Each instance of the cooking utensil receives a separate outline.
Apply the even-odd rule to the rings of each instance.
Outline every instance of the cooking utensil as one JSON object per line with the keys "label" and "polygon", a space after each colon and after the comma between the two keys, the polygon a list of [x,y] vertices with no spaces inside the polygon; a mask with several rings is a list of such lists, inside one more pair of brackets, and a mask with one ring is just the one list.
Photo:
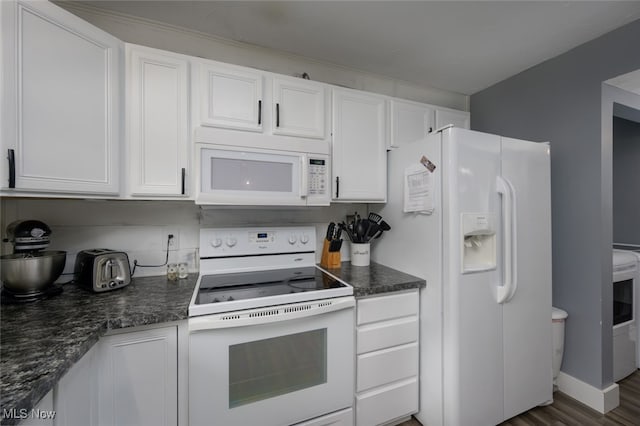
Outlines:
{"label": "cooking utensil", "polygon": [[380,227],[377,223],[373,222],[370,222],[370,225],[367,231],[366,238],[367,242],[373,238],[380,229]]}
{"label": "cooking utensil", "polygon": [[0,278],[5,287],[16,292],[20,292],[24,293],[38,291],[55,281],[63,272],[66,260],[66,251],[44,251],[43,252],[23,253],[19,253],[1,256],[1,273]]}
{"label": "cooking utensil", "polygon": [[365,242],[364,239],[366,234],[367,228],[368,225],[364,222],[368,222],[368,219],[360,219],[362,220],[358,220],[355,226],[355,233],[357,237],[358,243],[362,243]]}
{"label": "cooking utensil", "polygon": [[388,223],[383,220],[379,223],[380,228],[378,232],[373,238],[376,239],[380,237],[384,231],[389,231],[391,228],[389,224],[388,226]]}
{"label": "cooking utensil", "polygon": [[378,214],[373,212],[370,212],[368,216],[368,218],[369,220],[374,222],[377,224],[379,224],[381,220],[382,221],[383,217]]}
{"label": "cooking utensil", "polygon": [[339,224],[340,229],[345,231],[346,232],[348,237],[349,237],[349,240],[353,242],[355,238],[349,226],[348,226],[344,221]]}
{"label": "cooking utensil", "polygon": [[336,224],[334,222],[330,222],[328,226],[326,236],[326,240],[331,241],[333,238],[334,233]]}

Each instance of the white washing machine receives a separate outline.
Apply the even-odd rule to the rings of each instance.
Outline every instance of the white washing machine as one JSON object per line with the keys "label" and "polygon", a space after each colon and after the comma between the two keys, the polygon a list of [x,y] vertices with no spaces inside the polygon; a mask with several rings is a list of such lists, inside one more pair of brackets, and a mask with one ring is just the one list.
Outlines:
{"label": "white washing machine", "polygon": [[638,354],[637,344],[639,337],[636,325],[637,287],[640,278],[638,265],[639,259],[638,254],[632,251],[613,249],[613,256],[613,380],[617,382],[631,374],[640,366],[640,358]]}

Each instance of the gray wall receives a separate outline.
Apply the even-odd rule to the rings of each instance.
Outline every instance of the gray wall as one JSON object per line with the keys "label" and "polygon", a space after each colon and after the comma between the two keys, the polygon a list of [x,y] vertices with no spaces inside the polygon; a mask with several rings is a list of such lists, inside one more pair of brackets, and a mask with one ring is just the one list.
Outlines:
{"label": "gray wall", "polygon": [[[612,229],[611,146],[602,143],[604,129],[602,100],[604,80],[640,68],[638,45],[640,38],[640,20],[623,27],[556,57],[476,94],[471,97],[471,124],[473,129],[519,138],[551,142],[553,262],[553,304],[568,311],[569,317],[566,325],[565,352],[562,370],[568,374],[601,389],[612,383],[612,330],[611,259]],[[609,122],[613,115],[609,107]]]}
{"label": "gray wall", "polygon": [[640,123],[620,118],[614,116],[613,125],[613,239],[617,243],[640,245]]}

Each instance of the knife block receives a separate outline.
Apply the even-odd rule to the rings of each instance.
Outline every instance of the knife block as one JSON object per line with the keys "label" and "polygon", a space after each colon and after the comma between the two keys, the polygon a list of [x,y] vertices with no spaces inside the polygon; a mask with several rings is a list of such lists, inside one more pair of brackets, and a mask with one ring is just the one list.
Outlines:
{"label": "knife block", "polygon": [[320,265],[324,268],[331,269],[339,268],[341,264],[341,258],[340,251],[332,252],[329,251],[330,241],[324,238]]}

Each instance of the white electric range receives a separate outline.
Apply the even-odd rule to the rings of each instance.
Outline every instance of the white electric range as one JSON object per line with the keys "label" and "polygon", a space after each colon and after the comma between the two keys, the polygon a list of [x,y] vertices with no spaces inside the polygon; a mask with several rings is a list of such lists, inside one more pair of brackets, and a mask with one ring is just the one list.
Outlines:
{"label": "white electric range", "polygon": [[238,425],[288,425],[320,420],[324,416],[341,419],[347,424],[352,424],[354,337],[354,305],[353,288],[315,265],[316,232],[314,227],[253,227],[249,228],[220,228],[202,229],[200,233],[200,274],[189,308],[189,416],[191,424]]}

